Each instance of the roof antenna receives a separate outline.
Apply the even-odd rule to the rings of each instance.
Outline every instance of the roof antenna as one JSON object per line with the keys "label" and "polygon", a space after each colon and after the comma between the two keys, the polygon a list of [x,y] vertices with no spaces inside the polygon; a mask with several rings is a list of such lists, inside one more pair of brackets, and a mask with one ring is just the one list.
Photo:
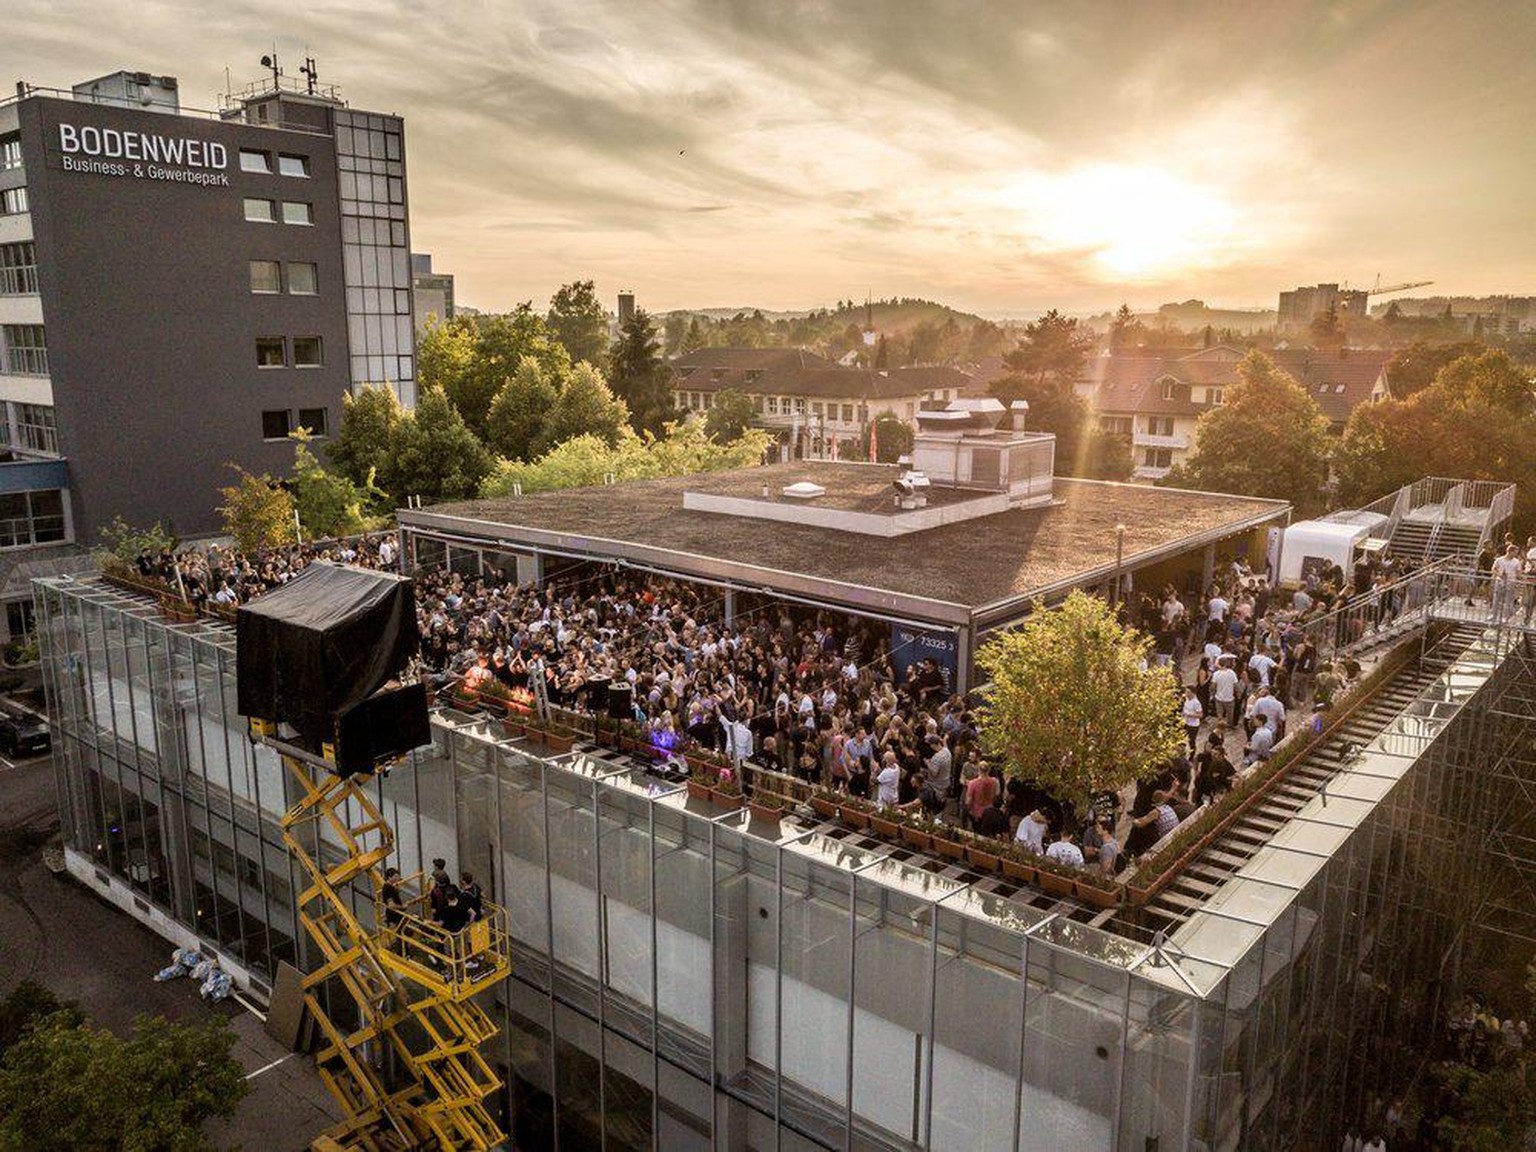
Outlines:
{"label": "roof antenna", "polygon": [[270,70],[272,74],[274,89],[280,87],[281,71],[275,45],[270,55],[263,55],[260,62],[262,66]]}
{"label": "roof antenna", "polygon": [[307,79],[307,92],[310,96],[315,94],[318,74],[316,63],[313,57],[306,55],[304,63],[300,70]]}

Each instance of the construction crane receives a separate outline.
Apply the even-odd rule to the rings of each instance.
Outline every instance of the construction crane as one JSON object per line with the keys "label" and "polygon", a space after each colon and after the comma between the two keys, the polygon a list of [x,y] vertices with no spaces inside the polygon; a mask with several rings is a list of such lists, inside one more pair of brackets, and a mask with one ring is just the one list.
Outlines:
{"label": "construction crane", "polygon": [[1381,285],[1381,277],[1378,273],[1374,287],[1366,290],[1366,296],[1372,296],[1398,292],[1410,289],[1432,285],[1433,281],[1408,282],[1385,286]]}
{"label": "construction crane", "polygon": [[511,974],[506,910],[487,901],[474,921],[456,931],[431,916],[428,883],[419,875],[393,884],[400,897],[386,901],[385,864],[395,848],[394,834],[368,790],[378,772],[430,737],[422,686],[392,682],[417,644],[410,581],[375,572],[317,563],[291,582],[242,608],[237,621],[237,690],[252,740],[278,753],[300,797],[282,818],[283,841],[306,881],[294,902],[302,925],[319,952],[319,963],[299,981],[303,1008],[319,1030],[316,1070],[343,1110],[344,1119],[312,1142],[312,1152],[402,1152],[413,1149],[489,1152],[506,1144],[489,1104],[502,1084],[479,1050],[499,1030],[474,998]]}

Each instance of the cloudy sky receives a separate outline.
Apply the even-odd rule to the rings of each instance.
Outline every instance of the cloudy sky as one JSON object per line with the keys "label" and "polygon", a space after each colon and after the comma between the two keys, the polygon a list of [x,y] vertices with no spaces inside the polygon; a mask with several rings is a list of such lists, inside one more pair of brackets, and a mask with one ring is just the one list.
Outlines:
{"label": "cloudy sky", "polygon": [[1279,288],[1319,281],[1435,280],[1434,292],[1535,292],[1536,5],[1527,0],[1245,0],[1113,3],[713,0],[331,0],[186,4],[157,0],[8,0],[5,55],[16,77],[58,87],[122,67],[180,76],[184,104],[211,107],[228,71],[237,84],[260,75],[259,57],[273,45],[295,75],[306,47],[353,104],[406,116],[413,243],[458,277],[460,299],[485,309],[544,299],[561,281],[592,276],[606,299],[629,286],[650,309],[716,306],[809,307],[863,294],[928,296],[994,315],[1201,297],[1216,304],[1272,306]]}

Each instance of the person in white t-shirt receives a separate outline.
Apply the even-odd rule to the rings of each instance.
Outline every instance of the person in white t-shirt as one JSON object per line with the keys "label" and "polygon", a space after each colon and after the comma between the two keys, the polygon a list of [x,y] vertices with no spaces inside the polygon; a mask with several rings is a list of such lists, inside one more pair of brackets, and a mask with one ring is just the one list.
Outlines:
{"label": "person in white t-shirt", "polygon": [[1044,836],[1048,822],[1044,814],[1035,808],[1021,821],[1015,835],[1015,840],[1035,854],[1042,854],[1044,850]]}
{"label": "person in white t-shirt", "polygon": [[1239,681],[1236,671],[1231,666],[1230,661],[1222,660],[1211,677],[1210,684],[1211,697],[1215,704],[1218,717],[1230,726],[1235,723],[1235,707],[1236,693]]}
{"label": "person in white t-shirt", "polygon": [[877,803],[883,810],[896,807],[899,801],[900,771],[895,753],[888,750],[883,756],[881,769],[876,778],[877,784]]}
{"label": "person in white t-shirt", "polygon": [[1185,688],[1185,697],[1181,709],[1187,739],[1191,753],[1196,750],[1199,731],[1204,718],[1204,709],[1199,699],[1194,686],[1190,685]]}
{"label": "person in white t-shirt", "polygon": [[1084,857],[1082,851],[1073,841],[1073,836],[1071,830],[1064,828],[1056,842],[1052,843],[1045,853],[1047,858],[1061,864],[1074,867],[1082,867],[1084,863]]}
{"label": "person in white t-shirt", "polygon": [[1495,559],[1492,564],[1493,588],[1493,605],[1495,617],[1499,620],[1511,615],[1514,609],[1518,586],[1524,566],[1516,545],[1512,543],[1506,547],[1505,554]]}

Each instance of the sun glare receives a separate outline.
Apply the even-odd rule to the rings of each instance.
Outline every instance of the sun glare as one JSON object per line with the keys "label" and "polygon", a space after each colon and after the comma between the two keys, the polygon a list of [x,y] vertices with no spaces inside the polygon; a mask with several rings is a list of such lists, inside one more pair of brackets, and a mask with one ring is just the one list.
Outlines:
{"label": "sun glare", "polygon": [[1235,212],[1219,195],[1156,168],[1098,164],[1028,186],[1021,197],[1028,218],[1024,225],[1041,243],[1056,251],[1085,253],[1106,272],[1131,277],[1165,273],[1193,267],[1218,254],[1232,238]]}

